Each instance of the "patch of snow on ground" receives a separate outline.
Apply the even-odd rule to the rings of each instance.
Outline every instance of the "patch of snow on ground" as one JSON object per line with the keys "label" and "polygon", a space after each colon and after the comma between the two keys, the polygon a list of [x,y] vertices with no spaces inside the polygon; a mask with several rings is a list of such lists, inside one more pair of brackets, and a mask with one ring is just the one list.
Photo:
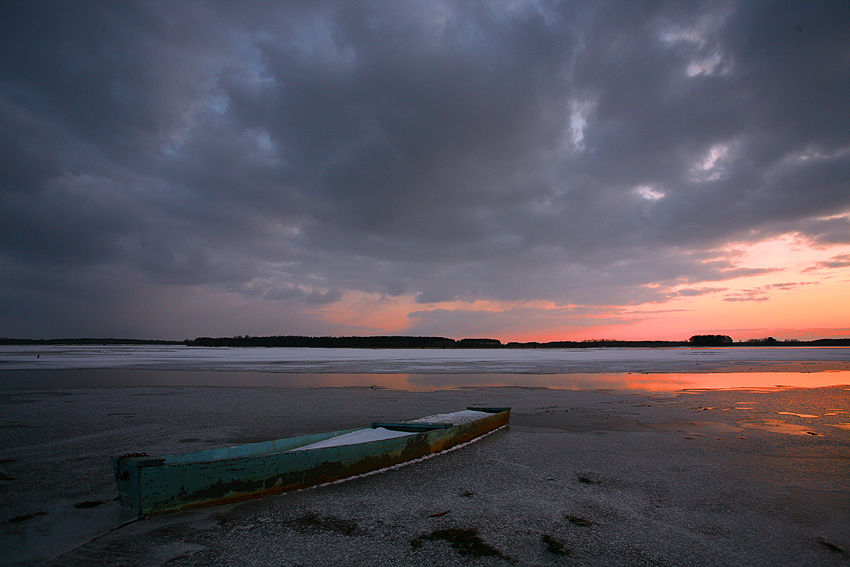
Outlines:
{"label": "patch of snow on ground", "polygon": [[415,432],[406,432],[390,430],[382,427],[376,428],[367,428],[334,437],[321,441],[293,449],[290,452],[302,451],[312,449],[359,444],[408,436],[416,434]]}
{"label": "patch of snow on ground", "polygon": [[409,422],[416,423],[450,423],[455,426],[472,422],[493,414],[486,412],[471,410],[464,410],[456,412],[434,415],[412,420]]}

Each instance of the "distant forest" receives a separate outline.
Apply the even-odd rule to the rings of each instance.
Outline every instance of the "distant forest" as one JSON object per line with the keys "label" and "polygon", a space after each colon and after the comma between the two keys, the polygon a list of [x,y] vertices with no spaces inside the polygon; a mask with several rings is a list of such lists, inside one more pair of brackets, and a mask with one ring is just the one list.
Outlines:
{"label": "distant forest", "polygon": [[458,340],[442,337],[390,336],[315,337],[301,336],[272,336],[254,337],[246,335],[229,337],[203,337],[179,341],[103,338],[25,339],[0,338],[0,345],[178,345],[208,347],[281,347],[390,349],[407,348],[435,349],[494,348],[510,349],[563,348],[653,348],[692,347],[741,347],[764,346],[776,347],[789,346],[850,346],[850,338],[832,339],[821,339],[809,341],[789,340],[778,340],[771,337],[751,339],[736,342],[726,335],[695,335],[686,341],[637,341],[603,340],[533,342],[514,342],[502,343],[499,339],[481,338],[466,338]]}

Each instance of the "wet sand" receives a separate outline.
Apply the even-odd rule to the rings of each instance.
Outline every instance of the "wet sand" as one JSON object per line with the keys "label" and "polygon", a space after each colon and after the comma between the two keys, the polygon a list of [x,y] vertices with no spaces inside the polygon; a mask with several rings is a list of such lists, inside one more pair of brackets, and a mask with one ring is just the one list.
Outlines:
{"label": "wet sand", "polygon": [[[511,387],[415,392],[360,388],[241,388],[139,387],[1,393],[4,444],[0,452],[0,528],[6,565],[23,565],[45,560],[47,565],[470,565],[850,565],[850,392],[846,387],[806,389],[715,390],[652,394]],[[408,466],[313,489],[136,522],[117,505],[108,456],[134,451],[162,454],[366,425],[374,420],[406,419],[459,409],[475,404],[513,406],[511,425],[465,447]]]}

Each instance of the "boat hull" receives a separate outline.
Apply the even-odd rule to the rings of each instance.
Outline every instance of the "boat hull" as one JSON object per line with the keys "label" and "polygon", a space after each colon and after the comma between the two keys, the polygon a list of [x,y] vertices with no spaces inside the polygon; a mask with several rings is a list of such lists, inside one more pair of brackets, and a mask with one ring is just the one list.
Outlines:
{"label": "boat hull", "polygon": [[[299,450],[303,447],[359,430],[349,430],[160,458],[143,455],[128,455],[113,459],[113,467],[121,503],[141,516],[145,516],[254,498],[322,484],[396,465],[442,451],[472,440],[509,423],[510,408],[470,408],[487,414],[479,419],[457,425],[435,424],[435,428],[399,437],[354,444]],[[384,428],[392,424],[374,424]]]}

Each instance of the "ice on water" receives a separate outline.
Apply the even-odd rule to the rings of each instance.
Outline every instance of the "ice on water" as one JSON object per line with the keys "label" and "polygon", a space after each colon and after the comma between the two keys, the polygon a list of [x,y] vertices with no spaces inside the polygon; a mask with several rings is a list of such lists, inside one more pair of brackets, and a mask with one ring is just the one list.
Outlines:
{"label": "ice on water", "polygon": [[525,373],[587,371],[595,367],[623,366],[629,369],[660,365],[671,371],[682,364],[804,361],[847,361],[849,349],[843,348],[784,347],[780,348],[582,348],[560,349],[405,349],[255,348],[203,347],[131,345],[127,346],[0,346],[0,362],[4,370],[110,368],[286,372],[408,373],[427,372],[480,373]]}
{"label": "ice on water", "polygon": [[[5,551],[0,564],[30,564],[56,556],[110,530],[121,522],[109,457],[127,452],[145,451],[155,455],[180,453],[262,440],[347,429],[378,420],[401,420],[424,415],[416,421],[448,421],[457,424],[481,415],[473,410],[427,415],[480,404],[512,406],[514,415],[535,415],[556,404],[564,415],[612,411],[611,394],[539,388],[444,388],[445,369],[459,373],[527,373],[583,371],[674,368],[680,363],[725,362],[733,370],[737,361],[847,361],[849,348],[724,349],[424,350],[280,349],[217,349],[170,347],[4,347],[0,349],[0,368],[25,372],[42,369],[55,383],[38,387],[4,378],[8,386],[1,388],[4,434],[0,457],[0,540]],[[618,458],[633,453],[614,448],[603,454],[600,443],[633,440],[624,434],[579,436],[568,430],[570,452],[579,441],[587,444],[586,457],[595,461],[594,467],[559,456],[560,445],[543,442],[558,433],[518,427],[501,441],[515,446],[516,454],[509,459],[483,445],[478,448],[489,462],[501,461],[503,466],[481,467],[477,459],[435,459],[434,471],[441,482],[420,483],[434,490],[452,483],[449,492],[431,494],[437,500],[424,516],[451,508],[460,517],[458,493],[497,491],[519,511],[528,500],[535,506],[547,505],[551,482],[562,482],[569,493],[589,488],[575,481],[576,475],[607,474],[610,479],[618,474]],[[200,370],[206,386],[215,385],[217,371],[235,370],[246,375],[255,372],[410,372],[410,384],[430,386],[427,392],[365,388],[150,387],[68,388],[58,375],[88,368],[114,368],[118,387],[125,369]],[[801,442],[844,444],[846,414],[833,410],[828,415],[807,401],[824,394],[836,397],[821,406],[846,411],[846,389],[834,388],[788,398],[795,403],[773,408],[774,419],[805,420],[801,425],[820,434],[794,437]],[[661,475],[640,485],[651,487],[662,481],[675,486],[680,457],[698,442],[690,434],[668,458],[671,434],[664,431],[657,450],[637,452],[629,469]],[[677,426],[694,422],[695,405],[718,407],[714,420],[751,418],[765,420],[768,405],[746,398],[754,410],[735,405],[738,394],[698,394],[717,398],[697,402],[691,393],[679,402],[681,414],[666,418]],[[775,430],[747,429],[745,434],[729,433],[723,442],[734,447],[750,442],[757,456]],[[646,397],[634,400],[624,395],[617,398],[629,412],[645,412],[644,423],[669,406]],[[706,466],[721,463],[710,479],[715,495],[728,493],[725,467],[735,467],[736,459],[711,458]],[[503,487],[505,479],[526,468],[535,476],[520,478],[522,488],[513,500]],[[381,489],[364,501],[393,495],[388,505],[403,503],[404,492]],[[496,475],[493,485],[469,485],[484,470]],[[363,429],[369,440],[408,433]],[[565,473],[541,472],[553,463],[574,467]],[[792,414],[822,416],[831,422],[823,426]],[[535,467],[516,468],[516,464],[540,455]],[[475,476],[451,468],[459,463],[474,467]],[[837,464],[835,478],[845,482],[843,463]],[[533,499],[526,498],[529,485],[540,488]],[[715,452],[726,446],[706,437]],[[358,493],[350,500],[359,506],[365,499]],[[476,503],[470,511],[476,518],[482,508]],[[624,503],[623,514],[638,514]]]}

